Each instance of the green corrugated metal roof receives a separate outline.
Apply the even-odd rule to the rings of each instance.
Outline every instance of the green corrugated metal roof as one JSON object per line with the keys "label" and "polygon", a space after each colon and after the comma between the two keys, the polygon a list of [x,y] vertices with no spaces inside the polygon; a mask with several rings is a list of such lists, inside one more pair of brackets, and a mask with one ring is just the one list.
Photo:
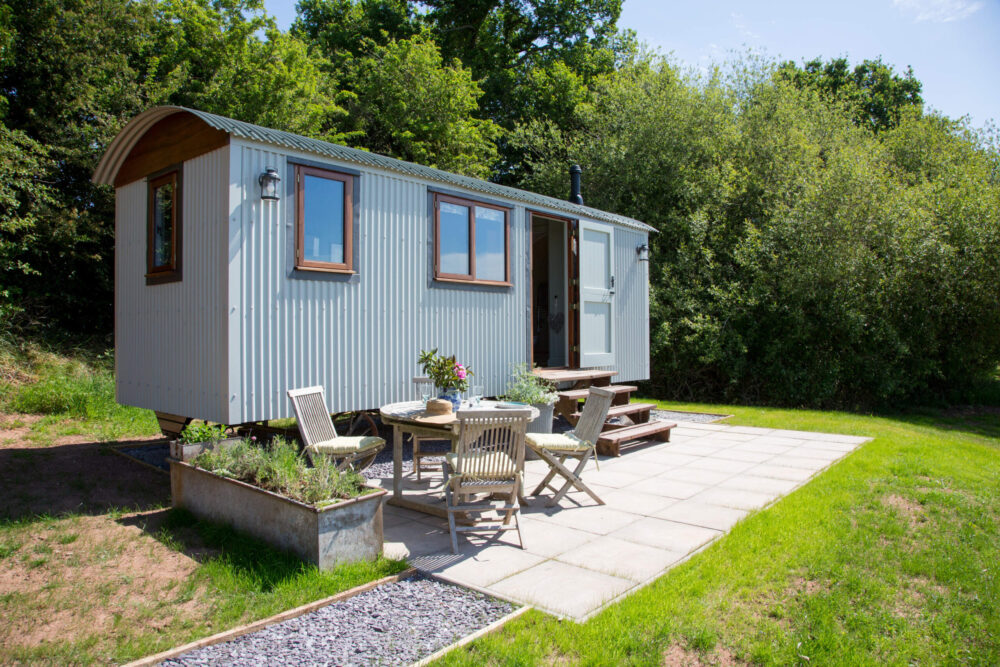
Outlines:
{"label": "green corrugated metal roof", "polygon": [[321,155],[340,160],[401,173],[411,176],[519,201],[531,205],[562,211],[575,216],[608,222],[645,231],[656,231],[653,227],[631,218],[531,192],[404,161],[283,131],[266,128],[241,121],[197,110],[176,107],[195,115],[213,127],[238,137]]}

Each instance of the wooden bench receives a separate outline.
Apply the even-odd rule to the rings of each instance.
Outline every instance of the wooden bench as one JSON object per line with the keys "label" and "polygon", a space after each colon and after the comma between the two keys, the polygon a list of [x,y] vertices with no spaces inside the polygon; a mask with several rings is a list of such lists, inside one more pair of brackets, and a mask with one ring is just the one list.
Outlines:
{"label": "wooden bench", "polygon": [[[650,411],[656,408],[656,404],[646,403],[628,403],[610,406],[607,417],[609,419],[619,417],[629,417],[633,422],[644,423],[649,421]],[[570,423],[575,425],[582,413],[577,412],[572,414],[567,418]]]}
{"label": "wooden bench", "polygon": [[620,451],[622,444],[633,440],[654,439],[665,442],[669,442],[670,430],[677,424],[664,421],[652,421],[643,423],[616,428],[602,432],[598,438],[597,449],[599,454],[607,456],[620,456]]}
{"label": "wooden bench", "polygon": [[[579,401],[586,399],[590,389],[574,389],[565,391],[558,392],[559,399],[556,408],[556,414],[565,416],[568,420],[571,415],[579,411]],[[620,405],[629,403],[631,393],[637,391],[638,387],[627,385],[612,385],[603,387],[616,393],[612,400],[612,405]]]}

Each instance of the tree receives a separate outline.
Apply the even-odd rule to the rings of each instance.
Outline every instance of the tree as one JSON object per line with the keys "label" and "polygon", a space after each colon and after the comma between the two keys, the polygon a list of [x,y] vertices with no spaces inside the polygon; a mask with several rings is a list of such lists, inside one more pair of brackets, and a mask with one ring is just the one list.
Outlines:
{"label": "tree", "polygon": [[355,144],[370,150],[426,165],[473,176],[486,178],[497,154],[495,141],[500,129],[491,121],[477,118],[475,112],[482,92],[467,70],[458,63],[445,64],[436,46],[426,33],[410,39],[392,41],[384,46],[368,43],[369,53],[353,61],[349,77],[349,92],[341,96],[349,112],[347,117]]}
{"label": "tree", "polygon": [[790,60],[779,65],[776,75],[790,81],[799,88],[811,88],[819,91],[826,99],[845,104],[851,109],[858,124],[875,132],[881,132],[898,125],[906,108],[922,108],[921,82],[915,78],[912,68],[908,67],[904,75],[897,75],[892,67],[883,63],[881,59],[863,61],[851,70],[847,58],[836,58],[825,63],[818,59],[805,62],[801,68]]}

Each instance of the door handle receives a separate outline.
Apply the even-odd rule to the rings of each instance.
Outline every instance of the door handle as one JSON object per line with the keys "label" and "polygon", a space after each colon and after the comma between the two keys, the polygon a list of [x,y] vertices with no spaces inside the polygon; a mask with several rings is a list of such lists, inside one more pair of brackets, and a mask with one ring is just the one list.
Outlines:
{"label": "door handle", "polygon": [[615,292],[615,278],[612,274],[612,276],[610,276],[610,285],[609,294],[614,294]]}

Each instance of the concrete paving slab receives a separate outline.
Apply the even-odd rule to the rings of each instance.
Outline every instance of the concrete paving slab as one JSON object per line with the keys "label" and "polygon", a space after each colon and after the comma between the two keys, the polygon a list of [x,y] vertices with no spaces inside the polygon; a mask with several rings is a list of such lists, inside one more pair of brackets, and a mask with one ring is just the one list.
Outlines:
{"label": "concrete paving slab", "polygon": [[610,536],[623,540],[655,547],[685,554],[698,548],[721,534],[718,530],[657,518],[643,518],[613,532]]}
{"label": "concrete paving slab", "polygon": [[557,560],[591,570],[641,583],[661,574],[670,566],[683,558],[687,552],[675,552],[623,540],[607,536],[603,536],[576,549],[570,550],[559,556]]}
{"label": "concrete paving slab", "polygon": [[778,494],[756,492],[718,486],[691,497],[694,501],[702,503],[744,510],[752,510],[761,508],[767,505],[777,498]]}
{"label": "concrete paving slab", "polygon": [[699,484],[666,478],[656,478],[645,480],[630,487],[629,490],[644,493],[659,495],[674,499],[683,500],[703,491],[710,487],[705,484]]}
{"label": "concrete paving slab", "polygon": [[[621,457],[601,457],[601,471],[589,465],[582,477],[607,504],[598,506],[589,496],[574,490],[554,508],[544,507],[550,494],[530,499],[519,513],[525,549],[521,550],[515,533],[459,535],[460,554],[452,554],[445,520],[392,506],[384,507],[385,555],[408,558],[416,567],[454,582],[579,621],[646,584],[757,509],[786,494],[857,447],[858,437],[684,422],[679,426],[684,442],[652,443],[626,450]],[[441,506],[438,478],[420,483],[408,477],[404,484],[404,497]],[[526,490],[531,491],[548,469],[544,461],[527,462],[525,470]],[[385,488],[390,480],[377,480]]]}
{"label": "concrete paving slab", "polygon": [[657,513],[656,517],[673,521],[722,531],[726,531],[750,512],[743,510],[701,503],[693,500],[685,500],[674,504]]}
{"label": "concrete paving slab", "polygon": [[546,612],[581,620],[637,585],[633,581],[550,559],[542,564],[511,576],[494,584],[489,590],[506,599],[531,604]]}

